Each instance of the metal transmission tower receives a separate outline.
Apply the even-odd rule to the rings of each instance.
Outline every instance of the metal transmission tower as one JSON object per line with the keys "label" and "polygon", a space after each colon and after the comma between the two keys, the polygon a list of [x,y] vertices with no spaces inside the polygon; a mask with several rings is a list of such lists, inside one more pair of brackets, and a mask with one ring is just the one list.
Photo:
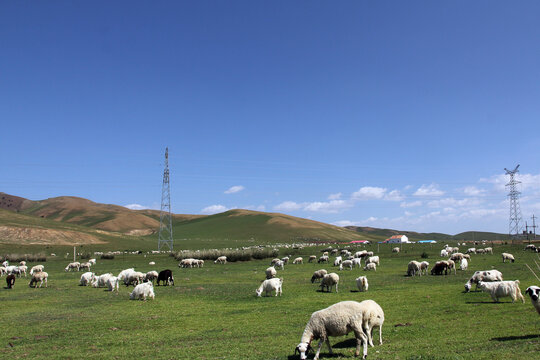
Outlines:
{"label": "metal transmission tower", "polygon": [[169,170],[168,161],[168,146],[165,153],[165,166],[163,174],[162,197],[161,202],[160,221],[160,225],[158,243],[158,251],[160,251],[164,245],[167,245],[172,252],[173,248],[172,222],[171,217],[170,192]]}
{"label": "metal transmission tower", "polygon": [[520,235],[522,228],[522,217],[520,208],[519,203],[519,196],[521,193],[517,190],[516,185],[522,182],[515,180],[515,175],[518,171],[520,165],[518,164],[515,169],[511,171],[505,168],[506,174],[510,176],[510,181],[505,185],[510,189],[508,196],[510,200],[509,232],[510,236],[518,237]]}

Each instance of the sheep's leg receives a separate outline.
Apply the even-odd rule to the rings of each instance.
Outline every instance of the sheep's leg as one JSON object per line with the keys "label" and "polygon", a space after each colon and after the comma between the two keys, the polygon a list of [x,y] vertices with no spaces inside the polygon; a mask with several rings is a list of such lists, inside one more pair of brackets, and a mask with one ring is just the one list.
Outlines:
{"label": "sheep's leg", "polygon": [[382,337],[382,323],[379,327],[379,338],[380,342],[379,342],[381,346],[383,344]]}
{"label": "sheep's leg", "polygon": [[336,289],[336,293],[338,293],[338,283],[336,283],[335,287]]}
{"label": "sheep's leg", "polygon": [[329,354],[333,354],[332,348],[330,342],[329,343],[329,338],[327,336],[326,340],[326,343],[328,347],[329,351]]}
{"label": "sheep's leg", "polygon": [[355,353],[355,357],[360,355],[360,347],[362,344],[363,352],[363,358],[364,360],[367,356],[368,337],[364,332],[362,328],[360,326],[360,329],[354,329],[355,336],[357,341],[357,345]]}
{"label": "sheep's leg", "polygon": [[324,341],[322,338],[319,342],[319,343],[316,354],[315,355],[314,360],[318,360],[319,359],[319,355],[322,347],[322,345]]}

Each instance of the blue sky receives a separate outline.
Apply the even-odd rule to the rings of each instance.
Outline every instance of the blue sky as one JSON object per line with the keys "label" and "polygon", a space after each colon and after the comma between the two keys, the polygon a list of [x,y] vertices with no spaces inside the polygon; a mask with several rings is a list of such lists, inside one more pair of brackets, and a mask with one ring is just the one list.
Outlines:
{"label": "blue sky", "polygon": [[540,120],[540,3],[534,1],[508,2],[359,1],[343,2],[283,1],[263,2],[245,1],[149,2],[145,1],[43,2],[0,2],[0,114],[2,133],[0,144],[0,191],[35,200],[67,195],[136,208],[160,208],[164,148],[170,148],[172,212],[200,214],[240,208],[284,213],[339,225],[359,225],[453,234],[468,230],[507,232],[509,207],[504,170],[520,164],[521,209],[525,221],[540,213],[540,165],[538,161]]}

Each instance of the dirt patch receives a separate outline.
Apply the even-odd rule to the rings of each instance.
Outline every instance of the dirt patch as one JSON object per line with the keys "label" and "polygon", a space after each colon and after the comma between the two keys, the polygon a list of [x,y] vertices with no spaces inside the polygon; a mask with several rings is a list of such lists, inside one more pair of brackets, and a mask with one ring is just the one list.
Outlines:
{"label": "dirt patch", "polygon": [[86,244],[104,244],[105,242],[90,234],[72,231],[64,231],[51,229],[5,226],[0,226],[0,242],[9,243],[15,243],[23,245],[63,245]]}

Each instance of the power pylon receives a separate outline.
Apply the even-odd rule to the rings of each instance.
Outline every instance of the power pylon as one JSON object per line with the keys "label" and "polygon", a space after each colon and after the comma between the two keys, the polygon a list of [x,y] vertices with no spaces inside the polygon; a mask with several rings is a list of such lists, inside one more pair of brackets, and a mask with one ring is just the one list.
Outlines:
{"label": "power pylon", "polygon": [[165,166],[163,174],[162,197],[161,202],[160,221],[160,225],[158,241],[158,251],[160,251],[164,245],[168,246],[170,251],[174,250],[173,249],[173,245],[172,222],[171,217],[170,194],[170,181],[169,177],[168,154],[168,146],[165,153]]}
{"label": "power pylon", "polygon": [[514,178],[516,174],[520,165],[518,164],[515,169],[511,171],[505,168],[506,174],[510,176],[510,181],[506,185],[506,187],[509,187],[509,192],[508,196],[510,200],[509,232],[510,237],[519,237],[521,233],[522,229],[522,219],[520,207],[519,202],[519,196],[521,192],[517,190],[517,184],[522,183]]}

